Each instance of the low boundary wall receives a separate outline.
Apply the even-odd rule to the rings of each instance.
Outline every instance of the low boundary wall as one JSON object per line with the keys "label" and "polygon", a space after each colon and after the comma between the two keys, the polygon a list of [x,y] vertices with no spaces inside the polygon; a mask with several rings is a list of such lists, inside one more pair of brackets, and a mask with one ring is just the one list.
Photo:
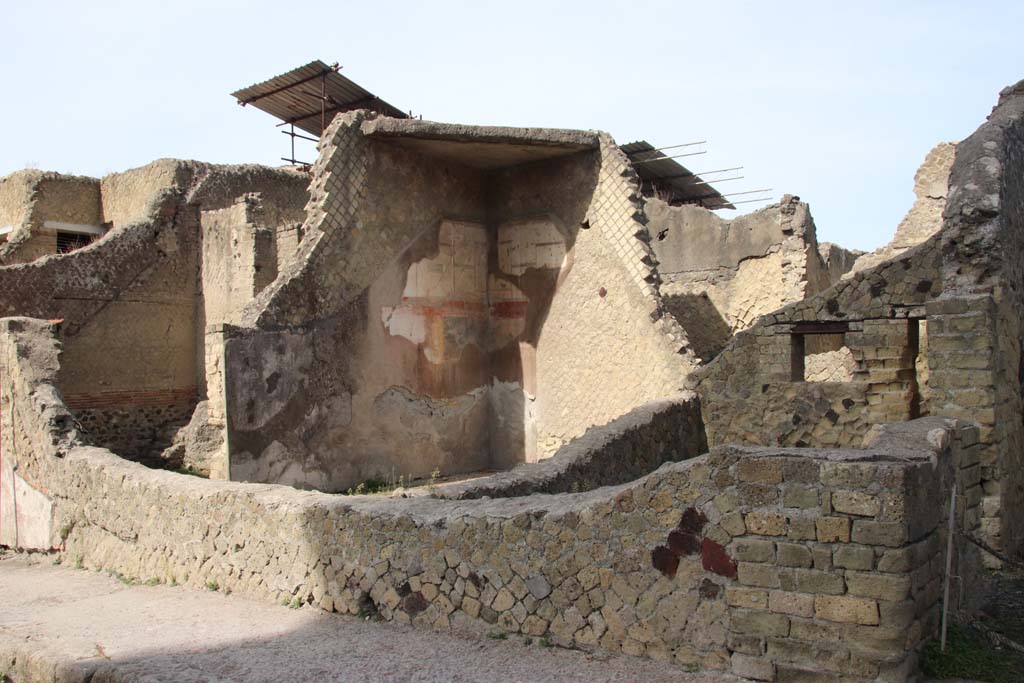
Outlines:
{"label": "low boundary wall", "polygon": [[292,601],[348,613],[366,612],[439,630],[466,631],[496,630],[546,637],[561,645],[608,650],[732,672],[757,680],[904,681],[914,677],[918,650],[936,630],[942,581],[945,497],[955,479],[963,492],[961,525],[969,527],[978,516],[977,428],[934,417],[875,430],[864,450],[720,447],[700,457],[666,465],[634,482],[581,493],[467,501],[343,497],[276,486],[212,481],[141,467],[102,449],[81,446],[72,420],[54,385],[59,348],[47,323],[28,319],[0,320],[0,544],[57,548],[71,562],[127,575],[216,588],[274,601]]}

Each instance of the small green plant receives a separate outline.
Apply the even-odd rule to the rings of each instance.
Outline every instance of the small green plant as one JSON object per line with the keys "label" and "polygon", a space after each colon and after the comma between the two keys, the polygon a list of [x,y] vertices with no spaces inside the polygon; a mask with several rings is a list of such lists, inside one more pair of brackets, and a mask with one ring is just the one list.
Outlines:
{"label": "small green plant", "polygon": [[290,598],[287,597],[283,598],[280,604],[285,607],[289,607],[289,599]]}
{"label": "small green plant", "polygon": [[288,606],[292,609],[298,609],[302,607],[302,602],[298,597],[294,597]]}
{"label": "small green plant", "polygon": [[153,586],[157,585],[161,583],[160,579],[156,577],[153,577],[145,581],[145,585],[149,586]]}
{"label": "small green plant", "polygon": [[137,582],[135,578],[125,576],[118,571],[111,572],[111,576],[116,579],[123,584],[128,586],[135,585]]}
{"label": "small green plant", "polygon": [[574,481],[571,487],[571,493],[579,493],[580,491],[580,485],[578,481]]}
{"label": "small green plant", "polygon": [[70,534],[74,526],[74,522],[68,522],[63,525],[60,529],[60,537],[62,541],[66,541]]}
{"label": "small green plant", "polygon": [[207,589],[214,592],[218,591],[220,587],[217,581],[207,581],[205,585]]}
{"label": "small green plant", "polygon": [[508,633],[501,631],[492,631],[487,634],[487,638],[494,640],[506,640],[508,637]]}
{"label": "small green plant", "polygon": [[79,569],[80,570],[84,568],[83,561],[83,556],[79,554],[75,556],[74,565],[75,569]]}
{"label": "small green plant", "polygon": [[538,641],[540,646],[546,648],[550,648],[554,646],[550,638],[546,636],[542,636]]}
{"label": "small green plant", "polygon": [[62,564],[62,560],[61,556],[57,555],[52,561],[53,566],[58,566]]}
{"label": "small green plant", "polygon": [[175,587],[179,584],[178,583],[175,577],[172,575],[168,580],[167,582],[170,587]]}
{"label": "small green plant", "polygon": [[524,637],[522,642],[524,646],[528,646],[532,645],[533,641],[533,639],[529,637]]}

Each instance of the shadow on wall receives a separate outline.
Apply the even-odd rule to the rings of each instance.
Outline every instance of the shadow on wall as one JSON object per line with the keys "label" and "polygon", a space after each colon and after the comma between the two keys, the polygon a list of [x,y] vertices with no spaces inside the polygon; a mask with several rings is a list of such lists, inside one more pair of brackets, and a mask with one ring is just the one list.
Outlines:
{"label": "shadow on wall", "polygon": [[691,346],[695,354],[706,363],[719,354],[732,337],[732,330],[708,295],[703,292],[699,294],[690,293],[667,295],[663,297],[666,308],[687,332]]}

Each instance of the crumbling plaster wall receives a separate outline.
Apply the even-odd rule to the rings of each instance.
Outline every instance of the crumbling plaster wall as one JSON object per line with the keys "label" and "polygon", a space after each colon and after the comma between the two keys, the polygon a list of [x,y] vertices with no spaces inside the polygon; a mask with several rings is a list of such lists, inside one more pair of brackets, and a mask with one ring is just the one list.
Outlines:
{"label": "crumbling plaster wall", "polygon": [[99,228],[103,222],[100,204],[99,180],[91,178],[65,175],[29,169],[17,172],[0,179],[0,229],[13,228],[10,233],[0,236],[0,266],[29,262],[57,252],[56,224],[62,223]]}
{"label": "crumbling plaster wall", "polygon": [[[560,645],[627,653],[768,681],[819,678],[841,682],[914,680],[920,646],[937,631],[944,560],[944,506],[933,505],[955,483],[965,493],[957,525],[970,533],[980,516],[969,492],[979,487],[978,429],[938,418],[874,430],[862,451],[720,448],[707,455],[667,465],[637,481],[584,493],[473,501],[340,497],[282,487],[211,481],[143,468],[98,448],[83,447],[54,386],[58,349],[49,326],[40,320],[0,320],[0,371],[7,380],[0,392],[0,484],[15,474],[23,484],[13,502],[10,485],[0,487],[0,544],[54,548],[88,568],[107,569],[143,581],[153,579],[201,587],[215,584],[234,593],[274,602],[291,601],[349,614],[372,608],[383,618],[443,631],[479,633],[491,629],[550,639]],[[10,507],[35,495],[34,504],[12,525]],[[958,553],[955,570],[964,577],[972,558]]]}
{"label": "crumbling plaster wall", "polygon": [[657,199],[647,201],[646,213],[650,220],[649,229],[657,237],[652,244],[663,281],[661,290],[666,306],[687,332],[697,354],[705,361],[714,357],[737,331],[748,328],[762,315],[821,291],[831,284],[831,270],[840,266],[840,258],[827,266],[819,253],[814,223],[807,204],[787,194],[780,203],[731,220],[722,219],[707,209],[688,205],[673,207]]}
{"label": "crumbling plaster wall", "polygon": [[[328,490],[344,489],[366,479],[391,475],[428,476],[436,468],[457,472],[487,467],[488,410],[482,339],[466,314],[436,315],[422,336],[393,333],[388,326],[403,300],[424,298],[405,296],[410,270],[425,258],[424,273],[445,269],[439,257],[443,223],[484,225],[482,178],[478,170],[433,159],[389,143],[369,141],[358,128],[366,113],[340,115],[324,137],[322,153],[313,173],[312,200],[297,257],[245,312],[248,325],[259,319],[261,328],[227,329],[225,341],[225,410],[231,454],[231,479],[279,482]],[[451,291],[433,304],[464,303],[463,292]],[[467,236],[457,226],[444,247],[452,257],[451,239]],[[457,326],[469,336],[452,335]],[[436,351],[436,365],[426,355]]]}

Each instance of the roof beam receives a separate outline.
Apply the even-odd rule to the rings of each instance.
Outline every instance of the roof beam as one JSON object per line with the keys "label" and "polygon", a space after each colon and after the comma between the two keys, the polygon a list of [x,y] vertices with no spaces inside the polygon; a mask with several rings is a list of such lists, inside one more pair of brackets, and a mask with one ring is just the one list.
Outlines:
{"label": "roof beam", "polygon": [[379,101],[378,97],[372,95],[350,103],[342,104],[336,104],[321,111],[317,111],[288,119],[276,125],[279,126],[297,123],[321,114],[328,114],[343,111],[348,111],[359,108],[364,104]]}

